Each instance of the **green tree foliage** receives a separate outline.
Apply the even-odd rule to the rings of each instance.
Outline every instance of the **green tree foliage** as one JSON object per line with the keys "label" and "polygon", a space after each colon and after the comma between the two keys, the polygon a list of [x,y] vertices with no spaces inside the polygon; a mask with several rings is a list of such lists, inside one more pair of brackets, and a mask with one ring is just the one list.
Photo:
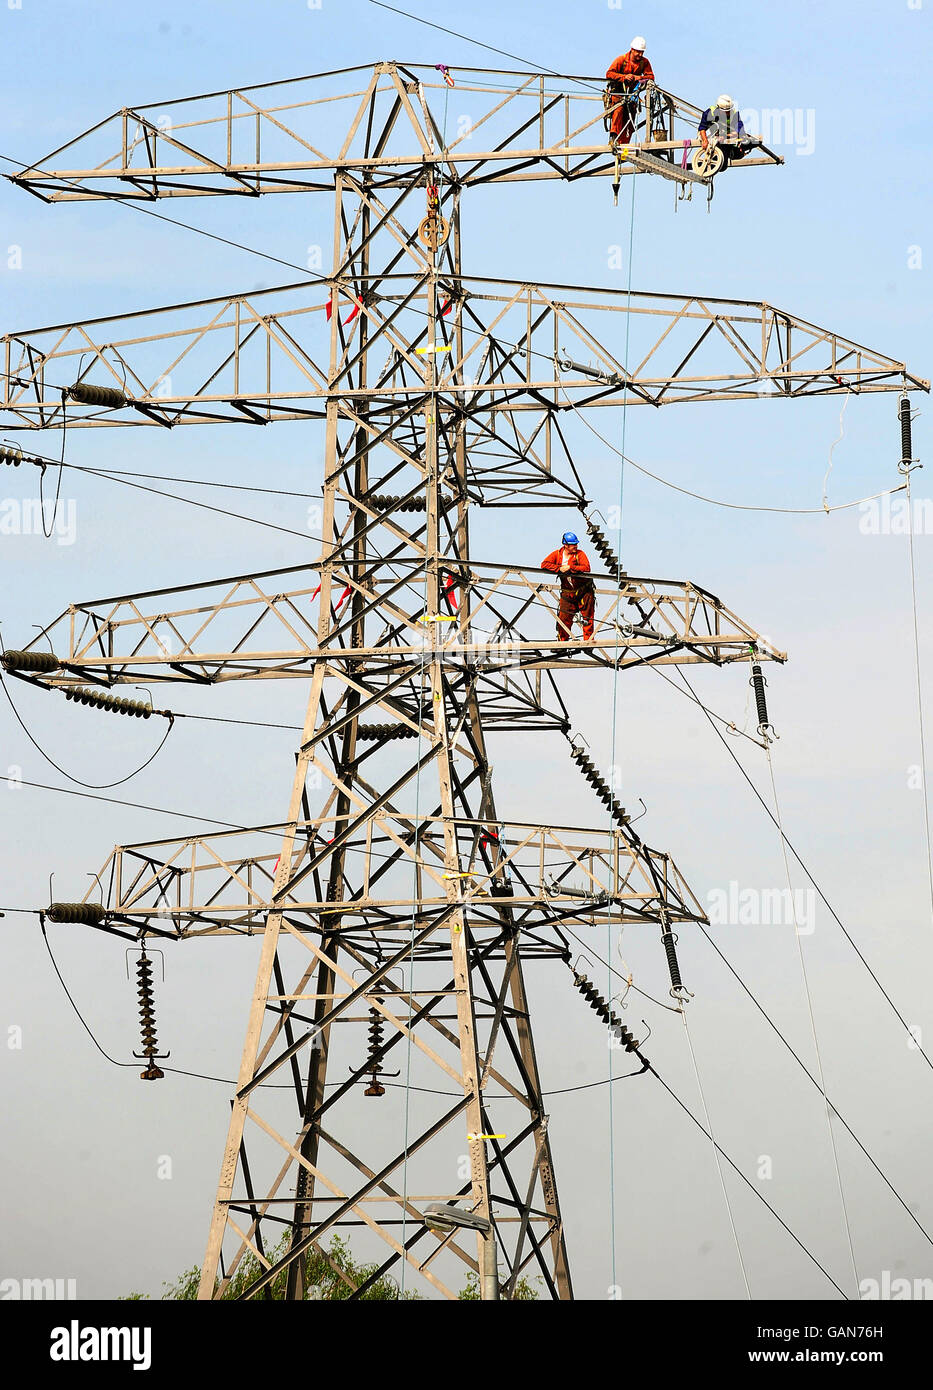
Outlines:
{"label": "green tree foliage", "polygon": [[[372,1276],[379,1266],[375,1263],[360,1263],[354,1259],[346,1242],[335,1234],[324,1254],[311,1250],[304,1255],[306,1300],[346,1301],[357,1288]],[[236,1300],[263,1270],[255,1256],[247,1255],[240,1263],[233,1277],[221,1296],[222,1300]],[[184,1272],[172,1283],[164,1283],[163,1302],[196,1300],[200,1276],[199,1268],[194,1266]],[[381,1301],[392,1300],[420,1300],[423,1296],[411,1290],[401,1291],[396,1281],[388,1275],[382,1275],[360,1296],[361,1300]],[[288,1272],[283,1269],[257,1298],[284,1299]],[[516,1284],[515,1300],[533,1300],[538,1298],[537,1280],[533,1283],[521,1276]],[[478,1278],[471,1272],[458,1296],[460,1300],[480,1300]],[[289,1238],[287,1231],[275,1248],[266,1250],[266,1258],[273,1264],[284,1255]],[[147,1300],[148,1295],[133,1293],[125,1301]]]}

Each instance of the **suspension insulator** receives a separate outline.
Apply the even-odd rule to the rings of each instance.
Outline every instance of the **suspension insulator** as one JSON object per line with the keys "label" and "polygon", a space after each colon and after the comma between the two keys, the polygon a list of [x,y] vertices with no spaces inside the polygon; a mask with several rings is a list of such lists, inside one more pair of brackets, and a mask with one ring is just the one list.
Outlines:
{"label": "suspension insulator", "polygon": [[65,698],[80,703],[120,714],[148,719],[153,712],[152,707],[141,702],[120,698],[103,691],[89,689],[82,687],[69,687],[64,690]]}
{"label": "suspension insulator", "polygon": [[628,1051],[634,1051],[639,1046],[638,1041],[597,991],[586,975],[573,970],[575,986],[604,1023],[608,1024],[611,1032]]}
{"label": "suspension insulator", "polygon": [[383,1044],[383,1038],[384,1020],[379,1011],[371,1007],[370,1012],[370,1023],[368,1029],[368,1040],[370,1056],[370,1061],[367,1065],[371,1077],[370,1084],[364,1091],[364,1095],[370,1097],[379,1097],[385,1094],[385,1089],[379,1081],[379,1076],[383,1069],[377,1055]]}
{"label": "suspension insulator", "polygon": [[901,448],[902,456],[900,462],[902,469],[907,467],[913,462],[912,447],[912,431],[910,402],[908,396],[904,394],[899,401],[899,415],[901,434]]}
{"label": "suspension insulator", "polygon": [[23,459],[23,452],[17,445],[11,444],[0,445],[0,463],[16,467],[18,467]]}
{"label": "suspension insulator", "polygon": [[426,498],[422,496],[409,498],[404,501],[398,496],[388,495],[375,495],[366,499],[368,506],[381,512],[397,511],[406,512],[422,512],[426,510]]}
{"label": "suspension insulator", "polygon": [[584,519],[587,530],[595,549],[603,560],[608,570],[617,573],[621,573],[621,565],[601,527],[586,516]]}
{"label": "suspension insulator", "polygon": [[364,725],[360,724],[357,729],[357,735],[360,740],[376,740],[412,738],[417,736],[417,731],[402,724],[382,724]]}
{"label": "suspension insulator", "polygon": [[753,662],[751,681],[755,695],[759,723],[758,732],[763,735],[771,727],[768,715],[765,691],[766,682],[763,676],[760,664]]}
{"label": "suspension insulator", "polygon": [[573,747],[571,757],[583,773],[586,779],[610,811],[612,819],[621,826],[629,825],[630,818],[621,804],[617,802],[608,785],[598,772],[592,762],[580,747]]}
{"label": "suspension insulator", "polygon": [[68,390],[68,396],[77,403],[86,405],[119,409],[127,405],[127,398],[121,390],[114,388],[94,385],[84,382],[78,382]]}
{"label": "suspension insulator", "polygon": [[61,664],[59,660],[54,654],[41,651],[27,651],[7,650],[0,660],[7,671],[18,671],[47,673],[60,669]]}
{"label": "suspension insulator", "polygon": [[156,1031],[154,997],[152,983],[152,962],[144,950],[136,962],[139,1009],[142,1051],[133,1056],[146,1059],[149,1065],[140,1075],[140,1079],[149,1080],[162,1079],[165,1073],[156,1065],[155,1059],[158,1054],[158,1044]]}
{"label": "suspension insulator", "polygon": [[89,925],[97,925],[103,921],[107,915],[106,910],[101,904],[91,902],[85,903],[60,902],[51,904],[46,913],[47,919],[55,923],[77,923]]}
{"label": "suspension insulator", "polygon": [[671,995],[675,997],[684,990],[676,952],[676,944],[677,938],[671,930],[669,923],[665,921],[662,925],[662,940],[667,958],[671,982]]}

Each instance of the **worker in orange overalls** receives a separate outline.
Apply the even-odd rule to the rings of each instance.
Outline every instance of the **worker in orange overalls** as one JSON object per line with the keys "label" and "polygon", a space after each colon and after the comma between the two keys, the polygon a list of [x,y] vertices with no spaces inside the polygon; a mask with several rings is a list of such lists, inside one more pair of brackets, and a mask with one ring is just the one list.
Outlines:
{"label": "worker in orange overalls", "polygon": [[612,112],[610,143],[627,144],[634,130],[638,94],[645,82],[655,82],[652,66],[645,56],[646,41],[642,36],[636,36],[633,40],[629,51],[618,57],[608,70],[606,75],[610,95],[614,108]]}
{"label": "worker in orange overalls", "polygon": [[541,568],[550,572],[558,573],[560,577],[560,597],[557,624],[557,636],[560,641],[570,640],[573,616],[579,612],[583,625],[583,636],[586,640],[594,638],[595,585],[590,577],[590,564],[587,556],[579,548],[576,534],[568,531],[563,535],[561,547],[550,554],[542,561]]}

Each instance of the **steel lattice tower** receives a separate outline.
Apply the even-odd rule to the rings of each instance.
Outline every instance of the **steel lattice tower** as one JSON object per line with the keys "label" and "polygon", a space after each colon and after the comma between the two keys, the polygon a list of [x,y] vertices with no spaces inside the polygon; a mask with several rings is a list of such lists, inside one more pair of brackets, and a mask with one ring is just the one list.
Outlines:
{"label": "steel lattice tower", "polygon": [[[650,173],[703,184],[675,159],[699,112],[663,91],[621,166],[606,152],[599,93],[570,96],[527,74],[457,73],[461,90],[489,101],[487,149],[469,153],[445,132],[443,82],[409,65],[382,65],[191,100],[166,129],[149,110],[125,110],[67,147],[76,163],[28,169],[15,180],[48,201],[316,191],[334,196],[332,268],[322,281],[5,337],[4,411],[15,429],[105,426],[316,420],[325,437],[321,548],[317,563],[71,606],[8,670],[50,688],[277,679],[307,681],[309,691],[289,802],[281,825],[116,848],[101,874],[107,900],[87,921],[136,940],[259,934],[261,949],[203,1269],[201,1297],[222,1293],[247,1253],[258,1262],[250,1297],[287,1271],[287,1297],[304,1297],[302,1256],[346,1223],[363,1223],[386,1244],[385,1259],[355,1297],[404,1259],[446,1297],[457,1296],[435,1271],[438,1254],[481,1275],[487,1237],[433,1232],[422,1221],[428,1201],[455,1204],[491,1225],[506,1297],[529,1266],[554,1298],[571,1298],[572,1286],[526,985],[527,967],[570,965],[574,951],[566,930],[635,922],[655,929],[671,956],[675,924],[706,919],[669,855],[645,844],[572,730],[554,670],[623,670],[636,665],[785,659],[713,595],[692,583],[620,576],[574,464],[563,417],[579,408],[928,388],[901,364],[765,305],[470,278],[461,264],[461,200],[477,184]],[[540,570],[476,559],[469,531],[475,507],[578,507],[607,572],[597,575],[597,636],[553,648],[554,586]],[[510,821],[492,770],[488,738],[506,733],[561,739],[605,805],[601,829]],[[413,1062],[434,1072],[435,1091],[395,1147],[361,1129],[358,1082],[378,1097],[386,1067],[407,1075]],[[469,1155],[469,1175],[451,1183],[444,1153],[453,1132]],[[618,348],[626,322],[637,331],[630,361]],[[331,142],[305,124],[324,108]],[[29,665],[47,635],[57,655]]]}

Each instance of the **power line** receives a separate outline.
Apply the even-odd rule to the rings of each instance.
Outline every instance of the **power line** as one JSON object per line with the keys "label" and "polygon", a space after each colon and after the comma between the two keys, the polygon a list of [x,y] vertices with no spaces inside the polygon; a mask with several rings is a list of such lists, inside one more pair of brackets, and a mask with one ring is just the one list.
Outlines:
{"label": "power line", "polygon": [[800,1068],[824,1098],[847,1132],[928,1242],[933,1246],[933,1239],[921,1223],[909,1205],[893,1185],[835,1105],[822,1090],[819,1083],[769,1014],[701,923],[696,923],[704,938],[716,953],[780,1040]]}
{"label": "power line", "polygon": [[[767,814],[781,834],[782,839],[801,868],[860,960],[906,1032],[914,1039],[914,1047],[933,1071],[933,1064],[895,1004],[820,887],[815,878],[777,821],[774,815],[735,753],[707,713],[711,726],[735,763]],[[694,694],[687,677],[678,671],[683,681]]]}
{"label": "power line", "polygon": [[833,512],[849,509],[883,497],[893,495],[905,489],[905,485],[883,490],[869,496],[841,504],[809,508],[792,508],[733,503],[709,497],[684,488],[657,474],[636,462],[614,446],[586,417],[581,410],[568,396],[565,389],[560,387],[569,407],[578,416],[587,429],[622,461],[665,487],[702,502],[726,509],[765,513],[801,515],[826,515]]}
{"label": "power line", "polygon": [[780,1216],[758,1187],[754,1185],[738,1167],[693,1113],[658,1073],[653,1066],[649,1066],[649,1070],[656,1078],[664,1089],[689,1117],[700,1130],[711,1142],[749,1189],[766,1206],[782,1227],[824,1275],[841,1296],[848,1301],[845,1293],[821,1263]]}
{"label": "power line", "polygon": [[[677,1103],[711,1141],[734,1170],[776,1218],[782,1227],[840,1293],[844,1298],[845,1295],[820,1262],[782,1219],[761,1192],[753,1186],[728,1155],[720,1147],[692,1112],[650,1065],[648,1069]],[[49,943],[44,921],[40,919],[43,939],[55,972],[77,1017],[97,1050],[113,1065],[125,1068],[135,1066],[136,1062],[122,1062],[110,1056],[97,1040],[80,1011],[60,972]],[[164,1071],[226,1085],[237,1085],[233,1080],[164,1065]],[[400,1083],[386,1082],[382,1084],[424,1093],[458,1096],[457,1092],[446,1092]],[[542,1093],[542,1095],[556,1095],[607,1084],[611,1079],[605,1078],[596,1082]],[[641,1070],[613,1077],[612,1081],[630,1079],[645,1072]],[[262,1083],[270,1089],[293,1089],[290,1084]],[[509,1099],[508,1093],[491,1099]],[[343,1085],[336,1081],[330,1085]]]}
{"label": "power line", "polygon": [[16,720],[32,745],[44,760],[62,775],[79,786],[96,790],[107,789],[125,784],[151,764],[161,751],[172,731],[174,716],[169,715],[167,728],[164,736],[156,749],[146,761],[127,776],[109,783],[93,784],[73,776],[51,758],[33,736],[20,715],[10,694],[5,680],[0,675],[0,684]]}
{"label": "power line", "polygon": [[[457,32],[404,10],[389,5],[380,0],[368,0],[373,4],[426,26],[455,37],[474,45],[533,67],[548,76],[560,77],[564,76],[531,60]],[[583,78],[568,77],[568,80],[576,81],[590,90],[602,90]]]}

